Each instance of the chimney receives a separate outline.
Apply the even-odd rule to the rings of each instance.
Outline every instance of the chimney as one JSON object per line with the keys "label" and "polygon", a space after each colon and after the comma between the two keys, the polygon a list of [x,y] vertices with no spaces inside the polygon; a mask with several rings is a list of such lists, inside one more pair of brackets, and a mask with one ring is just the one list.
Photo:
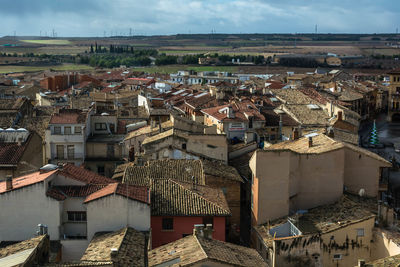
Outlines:
{"label": "chimney", "polygon": [[195,236],[199,236],[204,237],[204,224],[195,224],[194,226],[193,233]]}
{"label": "chimney", "polygon": [[358,267],[365,267],[366,265],[365,260],[363,259],[359,259],[358,262]]}
{"label": "chimney", "polygon": [[37,235],[44,235],[48,234],[48,226],[43,224],[38,224],[38,228]]}
{"label": "chimney", "polygon": [[343,117],[342,116],[342,111],[338,111],[338,121],[342,121]]}
{"label": "chimney", "polygon": [[211,224],[206,224],[206,226],[203,231],[204,235],[204,238],[208,239],[212,239],[213,229],[213,225]]}
{"label": "chimney", "polygon": [[309,147],[312,147],[313,144],[312,137],[309,137],[308,139],[308,143]]}
{"label": "chimney", "polygon": [[12,190],[13,186],[12,183],[12,175],[7,175],[6,178],[6,191]]}
{"label": "chimney", "polygon": [[299,139],[299,132],[298,128],[295,128],[292,134],[292,139],[295,140]]}

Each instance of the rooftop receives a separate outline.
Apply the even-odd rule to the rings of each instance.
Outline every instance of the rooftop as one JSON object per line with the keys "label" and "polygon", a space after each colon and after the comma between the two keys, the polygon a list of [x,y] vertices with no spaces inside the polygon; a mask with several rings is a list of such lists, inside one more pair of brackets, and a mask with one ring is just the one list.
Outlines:
{"label": "rooftop", "polygon": [[[111,262],[119,266],[135,266],[140,267],[145,266],[147,247],[147,242],[145,234],[129,227],[127,227],[118,231],[107,233],[96,233],[81,259],[82,263],[107,263]],[[116,249],[116,256],[112,255],[112,249]]]}
{"label": "rooftop", "polygon": [[161,179],[157,180],[152,180],[151,189],[151,212],[152,216],[230,216],[231,214],[222,190],[200,185],[193,186],[193,183],[186,183],[178,182],[168,179]]}
{"label": "rooftop", "polygon": [[148,191],[147,187],[141,186],[136,186],[125,184],[125,185],[118,183],[112,183],[105,186],[99,190],[92,193],[85,198],[84,204],[110,195],[118,195],[122,196],[148,204],[150,204]]}
{"label": "rooftop", "polygon": [[193,234],[157,248],[153,250],[149,251],[149,266],[153,266],[179,259],[178,263],[169,266],[173,267],[184,266],[192,266],[205,260],[215,261],[221,264],[226,264],[230,266],[251,266],[268,267],[267,263],[263,260],[256,250],[249,248],[233,244],[212,239],[207,239]]}
{"label": "rooftop", "polygon": [[52,124],[84,124],[86,121],[86,112],[80,111],[82,110],[72,109],[60,109],[58,113],[52,115],[49,123]]}

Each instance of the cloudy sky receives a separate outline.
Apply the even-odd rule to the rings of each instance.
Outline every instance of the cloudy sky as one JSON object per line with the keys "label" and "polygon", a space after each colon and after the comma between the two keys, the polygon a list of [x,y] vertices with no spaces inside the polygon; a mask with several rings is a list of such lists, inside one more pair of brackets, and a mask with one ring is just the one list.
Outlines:
{"label": "cloudy sky", "polygon": [[131,28],[133,34],[148,35],[186,33],[209,33],[213,30],[218,33],[307,33],[314,32],[316,24],[320,33],[394,33],[400,26],[400,7],[399,0],[0,0],[0,36],[13,35],[15,30],[17,35],[29,35],[50,34],[54,28],[58,36],[100,36],[114,34],[128,35]]}

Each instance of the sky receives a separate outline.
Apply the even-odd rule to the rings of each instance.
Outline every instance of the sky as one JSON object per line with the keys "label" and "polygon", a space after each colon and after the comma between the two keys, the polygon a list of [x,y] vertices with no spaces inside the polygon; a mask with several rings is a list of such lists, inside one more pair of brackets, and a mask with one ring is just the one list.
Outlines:
{"label": "sky", "polygon": [[396,28],[400,28],[400,5],[399,0],[0,0],[0,36],[9,35],[27,36],[52,35],[53,28],[58,37],[97,37],[117,35],[160,35],[198,33],[209,33],[213,31],[217,33],[314,33],[316,24],[318,33],[396,33]]}

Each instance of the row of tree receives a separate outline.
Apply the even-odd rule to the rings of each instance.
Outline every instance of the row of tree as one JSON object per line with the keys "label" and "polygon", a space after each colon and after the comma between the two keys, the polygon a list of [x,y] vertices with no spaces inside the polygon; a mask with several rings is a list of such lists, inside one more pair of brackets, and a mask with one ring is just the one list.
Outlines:
{"label": "row of tree", "polygon": [[106,53],[117,54],[130,54],[134,56],[134,57],[145,56],[151,56],[155,57],[158,55],[158,51],[155,49],[136,49],[132,46],[127,45],[123,46],[124,45],[112,45],[114,44],[109,45],[109,48],[105,47],[106,46],[98,45],[96,41],[95,45],[91,44],[89,52],[91,54],[102,54]]}

